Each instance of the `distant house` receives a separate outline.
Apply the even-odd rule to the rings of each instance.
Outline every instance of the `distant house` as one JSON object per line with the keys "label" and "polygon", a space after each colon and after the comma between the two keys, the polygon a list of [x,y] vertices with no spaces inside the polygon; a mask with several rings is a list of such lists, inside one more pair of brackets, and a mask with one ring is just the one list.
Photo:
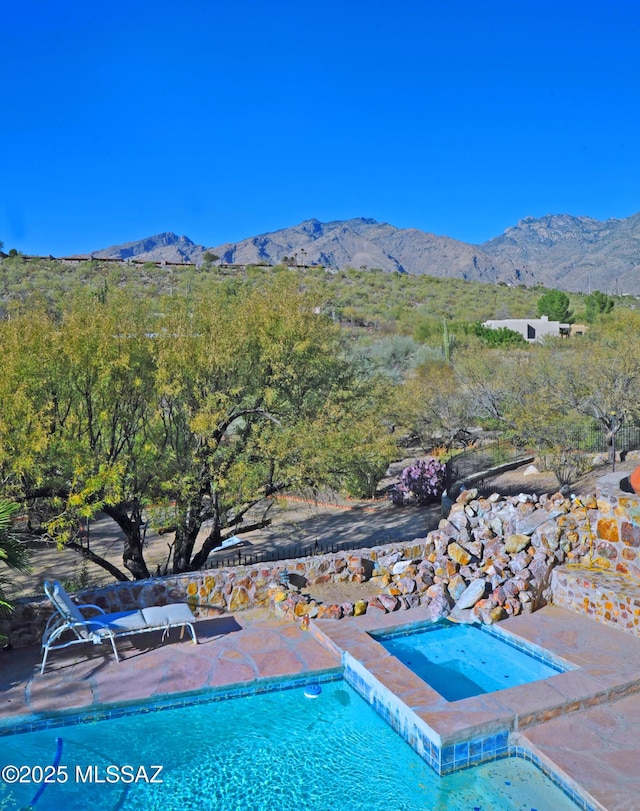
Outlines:
{"label": "distant house", "polygon": [[513,319],[491,320],[484,322],[483,326],[493,329],[507,328],[521,334],[528,342],[533,343],[542,339],[548,336],[554,337],[565,336],[569,336],[571,329],[571,325],[549,320],[548,316],[542,316],[541,318],[523,319]]}

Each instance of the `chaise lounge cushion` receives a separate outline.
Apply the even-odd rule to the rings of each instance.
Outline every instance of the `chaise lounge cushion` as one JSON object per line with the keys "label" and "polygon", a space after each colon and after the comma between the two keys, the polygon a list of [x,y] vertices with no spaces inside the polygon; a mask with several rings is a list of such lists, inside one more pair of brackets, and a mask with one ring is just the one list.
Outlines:
{"label": "chaise lounge cushion", "polygon": [[78,606],[73,601],[65,590],[58,581],[54,581],[49,587],[48,595],[56,608],[64,616],[68,615],[74,622],[83,623],[87,620],[80,611]]}
{"label": "chaise lounge cushion", "polygon": [[128,610],[130,611],[119,612],[94,616],[85,621],[92,631],[99,633],[103,630],[109,629],[115,633],[119,633],[147,628],[149,624],[141,610]]}
{"label": "chaise lounge cushion", "polygon": [[176,625],[193,622],[194,616],[189,606],[183,603],[160,606],[155,606],[142,608],[141,612],[147,625],[155,627],[162,626]]}

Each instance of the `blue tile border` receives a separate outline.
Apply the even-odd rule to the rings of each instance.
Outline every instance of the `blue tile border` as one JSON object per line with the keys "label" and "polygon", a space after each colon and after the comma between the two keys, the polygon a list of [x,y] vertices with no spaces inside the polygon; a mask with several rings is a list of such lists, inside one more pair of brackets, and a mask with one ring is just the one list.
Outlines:
{"label": "blue tile border", "polygon": [[237,698],[304,687],[311,681],[318,683],[326,683],[343,680],[342,667],[331,671],[311,672],[293,679],[265,679],[246,685],[229,688],[213,688],[195,693],[182,693],[177,696],[165,695],[151,701],[106,707],[89,708],[85,710],[74,709],[62,714],[54,715],[10,725],[0,725],[0,737],[4,737],[59,727],[73,726],[88,722],[100,721],[203,704],[207,704]]}
{"label": "blue tile border", "polygon": [[[0,726],[0,737],[4,737],[55,728],[79,725],[86,722],[107,720],[189,706],[208,704],[225,700],[305,687],[312,681],[322,684],[344,680],[375,709],[380,716],[440,776],[500,759],[515,757],[530,761],[567,796],[575,803],[579,811],[599,811],[527,747],[509,745],[509,732],[505,730],[488,736],[440,747],[421,729],[423,722],[393,693],[395,707],[383,701],[384,696],[376,692],[371,681],[350,667],[346,667],[319,673],[309,672],[303,676],[285,680],[267,679],[236,687],[215,689],[176,696],[163,696],[151,702],[90,709],[86,711],[71,711],[67,714],[42,718],[9,726]],[[364,670],[373,682],[377,680]]]}
{"label": "blue tile border", "polygon": [[460,741],[444,746],[438,744],[436,735],[430,727],[400,699],[368,672],[361,663],[347,655],[344,665],[344,679],[360,696],[366,700],[385,721],[390,726],[441,776],[463,768],[494,760],[505,755],[508,750],[508,741],[509,731],[506,729],[481,738]]}
{"label": "blue tile border", "polygon": [[532,658],[545,664],[560,673],[567,672],[578,669],[578,666],[564,659],[537,645],[518,639],[506,630],[490,625],[478,625],[481,631],[497,638],[505,644],[528,655]]}
{"label": "blue tile border", "polygon": [[434,767],[440,776],[466,768],[495,760],[507,755],[509,748],[508,740],[509,734],[507,730],[482,738],[477,738],[445,746],[440,749],[434,747],[435,760],[438,765]]}
{"label": "blue tile border", "polygon": [[[480,632],[485,633],[539,662],[544,664],[559,673],[577,669],[577,666],[553,654],[540,646],[517,639],[507,631],[493,626],[480,623],[468,623],[469,627],[476,629]],[[368,633],[376,642],[382,642],[387,639],[410,636],[419,633],[428,633],[457,624],[446,619],[433,622],[417,622],[387,630],[372,631]]]}
{"label": "blue tile border", "polygon": [[[593,805],[527,748],[510,744],[508,730],[502,730],[487,736],[440,747],[420,728],[426,726],[416,714],[396,696],[385,688],[355,659],[352,666],[347,658],[344,670],[344,680],[374,708],[377,712],[440,777],[459,770],[469,768],[500,759],[516,757],[530,761],[568,797],[575,803],[579,811],[600,811]],[[384,702],[384,694],[389,692],[393,706]]]}

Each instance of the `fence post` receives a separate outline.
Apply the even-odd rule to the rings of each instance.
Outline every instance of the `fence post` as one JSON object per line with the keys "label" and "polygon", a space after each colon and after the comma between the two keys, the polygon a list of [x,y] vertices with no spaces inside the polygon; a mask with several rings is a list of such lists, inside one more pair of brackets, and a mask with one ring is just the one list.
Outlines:
{"label": "fence post", "polygon": [[616,424],[616,412],[612,410],[611,415],[611,448],[612,452],[611,456],[612,464],[612,472],[615,472],[616,450],[616,433],[617,429]]}

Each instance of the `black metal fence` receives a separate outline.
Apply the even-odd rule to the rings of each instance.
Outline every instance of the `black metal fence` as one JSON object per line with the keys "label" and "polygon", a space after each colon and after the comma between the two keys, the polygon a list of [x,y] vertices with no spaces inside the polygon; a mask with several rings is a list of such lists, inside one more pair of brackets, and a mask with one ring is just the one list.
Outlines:
{"label": "black metal fence", "polygon": [[[594,428],[578,431],[570,437],[572,441],[572,447],[576,450],[589,451],[605,453],[611,450],[611,433],[601,428]],[[616,429],[615,442],[616,451],[622,453],[640,448],[640,427],[630,424],[623,424]]]}
{"label": "black metal fence", "polygon": [[[470,447],[452,459],[452,469],[456,478],[463,479],[468,476],[504,463],[510,462],[534,453],[533,449],[502,439]],[[589,428],[578,428],[574,431],[567,432],[562,438],[562,446],[567,450],[597,453],[609,453],[612,448],[611,432],[597,425]],[[640,449],[640,427],[632,424],[624,424],[618,427],[615,437],[615,448],[617,453],[622,454],[630,450]]]}
{"label": "black metal fence", "polygon": [[222,556],[218,555],[214,551],[207,561],[206,568],[223,568],[237,566],[252,566],[286,560],[350,551],[355,551],[359,549],[368,548],[372,545],[370,541],[362,540],[358,542],[335,542],[323,544],[317,542],[307,545],[298,544],[257,552],[249,552],[243,549],[239,549],[234,553]]}
{"label": "black metal fence", "polygon": [[[623,424],[617,428],[614,446],[611,433],[600,426],[581,428],[566,433],[562,438],[562,449],[570,456],[574,454],[592,455],[603,454],[611,455],[615,447],[616,458],[623,457],[630,450],[640,449],[640,427],[630,424]],[[542,455],[533,449],[516,445],[505,440],[500,440],[478,447],[472,447],[452,459],[452,477],[457,480],[463,480],[500,465],[521,460],[525,461],[528,456]],[[473,480],[472,486],[478,490],[480,495],[487,496],[496,491],[496,486],[492,484],[489,475],[485,478]],[[506,496],[515,495],[522,491],[522,486],[501,484],[499,488],[500,494]]]}

